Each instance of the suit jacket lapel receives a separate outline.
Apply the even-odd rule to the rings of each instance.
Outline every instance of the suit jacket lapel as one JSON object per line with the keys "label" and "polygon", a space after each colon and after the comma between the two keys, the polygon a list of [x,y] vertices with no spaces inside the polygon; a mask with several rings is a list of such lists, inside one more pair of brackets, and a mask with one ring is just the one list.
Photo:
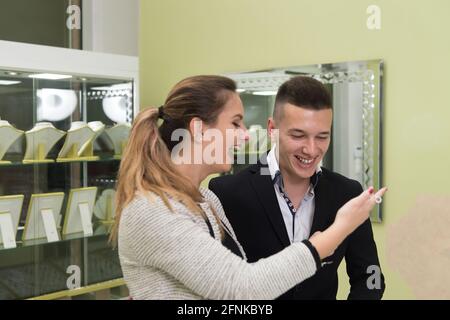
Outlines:
{"label": "suit jacket lapel", "polygon": [[333,221],[333,217],[332,213],[333,209],[330,204],[334,201],[331,199],[332,195],[330,192],[329,182],[326,176],[322,175],[319,180],[315,189],[315,209],[311,231],[310,235],[312,235],[317,231],[324,231]]}
{"label": "suit jacket lapel", "polygon": [[289,246],[290,242],[279,205],[277,200],[272,181],[270,175],[262,175],[261,170],[262,166],[260,165],[254,167],[253,174],[251,179],[251,183],[258,197],[258,199],[262,205],[265,213],[272,225],[277,236],[284,247]]}

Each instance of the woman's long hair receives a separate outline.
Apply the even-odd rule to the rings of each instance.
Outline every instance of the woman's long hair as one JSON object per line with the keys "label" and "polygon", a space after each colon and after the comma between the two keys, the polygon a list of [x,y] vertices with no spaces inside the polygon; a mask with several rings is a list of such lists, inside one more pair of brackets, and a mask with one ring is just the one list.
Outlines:
{"label": "woman's long hair", "polygon": [[[158,127],[158,121],[162,115],[154,108],[146,109],[139,113],[134,122],[127,145],[124,151],[120,166],[116,191],[116,211],[115,222],[112,229],[110,240],[115,244],[118,237],[118,229],[123,209],[131,202],[137,193],[147,195],[151,192],[159,196],[168,208],[173,211],[168,199],[168,195],[172,198],[183,203],[190,211],[206,218],[198,203],[204,200],[198,188],[186,177],[178,172],[171,159],[171,151],[176,143],[171,141],[172,131],[181,128],[187,129],[192,118],[197,117],[207,124],[214,124],[231,94],[236,91],[236,85],[233,80],[220,76],[195,76],[180,81],[170,92],[162,108],[163,116],[163,123]],[[214,214],[218,220],[217,215],[213,209]],[[224,231],[220,227],[222,235]]]}

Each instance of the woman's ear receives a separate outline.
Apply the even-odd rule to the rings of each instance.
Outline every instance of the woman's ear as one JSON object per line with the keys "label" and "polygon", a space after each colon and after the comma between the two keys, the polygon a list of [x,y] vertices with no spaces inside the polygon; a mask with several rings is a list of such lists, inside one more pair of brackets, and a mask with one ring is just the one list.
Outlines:
{"label": "woman's ear", "polygon": [[189,123],[189,129],[191,136],[195,142],[200,142],[202,141],[204,126],[203,121],[199,118],[197,117],[193,117]]}

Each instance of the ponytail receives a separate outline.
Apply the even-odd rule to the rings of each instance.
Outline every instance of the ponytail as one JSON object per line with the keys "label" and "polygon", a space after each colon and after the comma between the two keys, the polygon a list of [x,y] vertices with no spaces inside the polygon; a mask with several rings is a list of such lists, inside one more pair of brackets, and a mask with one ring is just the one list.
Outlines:
{"label": "ponytail", "polygon": [[[171,136],[174,131],[179,128],[186,128],[192,118],[197,117],[209,124],[215,123],[229,98],[237,90],[234,80],[221,76],[206,75],[190,77],[181,81],[170,91],[163,107],[157,109],[151,108],[141,111],[134,122],[128,143],[124,151],[118,175],[118,180],[116,192],[116,215],[110,239],[115,244],[117,240],[120,218],[123,210],[134,198],[137,193],[150,197],[150,193],[154,193],[161,198],[166,206],[173,212],[168,197],[181,202],[194,214],[198,214],[208,219],[198,203],[205,201],[200,191],[188,178],[179,173],[171,158],[170,153],[174,146]],[[210,206],[218,224],[222,238],[224,231],[217,214],[211,205]],[[158,128],[158,121],[161,117],[165,122]]]}
{"label": "ponytail", "polygon": [[[116,210],[115,221],[111,231],[110,241],[114,244],[117,243],[119,223],[123,209],[132,201],[137,193],[150,197],[149,192],[153,192],[162,199],[165,205],[173,212],[173,209],[168,200],[168,195],[175,200],[180,201],[187,206],[190,211],[201,215],[206,218],[204,213],[197,203],[202,202],[203,197],[198,189],[188,178],[183,175],[178,173],[171,159],[170,152],[166,144],[161,137],[158,126],[158,121],[160,117],[161,109],[150,108],[141,112],[136,118],[132,127],[129,140],[123,154],[119,170],[115,201],[116,203]],[[214,210],[212,210],[217,219],[218,219]]]}

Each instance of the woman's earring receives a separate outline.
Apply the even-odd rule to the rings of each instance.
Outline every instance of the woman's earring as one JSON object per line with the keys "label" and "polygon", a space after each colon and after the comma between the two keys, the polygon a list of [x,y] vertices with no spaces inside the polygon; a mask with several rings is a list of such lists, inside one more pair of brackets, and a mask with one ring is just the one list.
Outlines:
{"label": "woman's earring", "polygon": [[203,133],[197,133],[194,138],[195,142],[202,142],[203,140]]}

